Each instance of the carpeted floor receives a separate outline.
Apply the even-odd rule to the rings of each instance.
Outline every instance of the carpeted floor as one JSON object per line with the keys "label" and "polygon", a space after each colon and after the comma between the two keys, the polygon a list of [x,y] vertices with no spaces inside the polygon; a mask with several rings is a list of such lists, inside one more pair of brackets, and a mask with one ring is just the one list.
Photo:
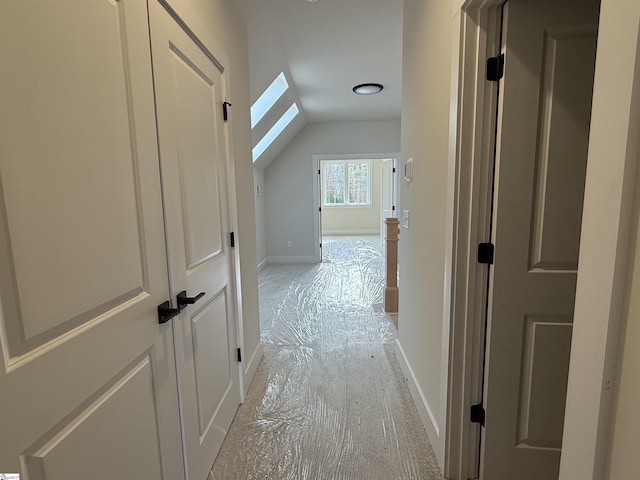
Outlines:
{"label": "carpeted floor", "polygon": [[249,390],[247,401],[239,409],[212,470],[212,478],[217,480],[230,479],[369,479],[373,480],[408,479],[436,480],[442,477],[394,353],[395,329],[389,317],[381,311],[384,276],[384,265],[376,237],[333,237],[323,239],[324,261],[317,265],[270,265],[260,275],[261,325],[265,354]]}

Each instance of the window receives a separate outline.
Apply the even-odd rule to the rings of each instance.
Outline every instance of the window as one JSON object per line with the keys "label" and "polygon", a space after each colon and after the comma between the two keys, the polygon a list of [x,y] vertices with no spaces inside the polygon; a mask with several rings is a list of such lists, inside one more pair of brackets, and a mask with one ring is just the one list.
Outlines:
{"label": "window", "polygon": [[321,164],[322,204],[326,206],[366,206],[371,205],[371,160],[333,160],[331,161],[323,161]]}
{"label": "window", "polygon": [[[289,87],[287,80],[282,71],[260,96],[251,107],[251,128],[253,129],[282,97]],[[257,162],[256,161],[299,113],[299,108],[295,102],[288,109],[273,125],[254,147],[252,151],[253,162]]]}
{"label": "window", "polygon": [[289,85],[283,72],[282,71],[260,96],[252,106],[250,110],[251,116],[251,127],[253,130],[254,127],[264,116],[284,93],[288,89]]}
{"label": "window", "polygon": [[296,103],[293,103],[289,108],[265,135],[252,150],[253,161],[255,162],[262,154],[298,114],[299,110]]}

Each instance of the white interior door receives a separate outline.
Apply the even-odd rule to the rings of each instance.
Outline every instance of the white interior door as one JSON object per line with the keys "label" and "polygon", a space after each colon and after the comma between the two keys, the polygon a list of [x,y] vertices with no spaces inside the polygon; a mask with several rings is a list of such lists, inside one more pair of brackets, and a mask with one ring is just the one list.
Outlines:
{"label": "white interior door", "polygon": [[485,392],[486,422],[482,440],[482,478],[489,480],[544,480],[557,478],[561,448],[573,317],[590,116],[599,6],[598,1],[510,0],[505,4],[503,26],[504,76],[500,84],[493,234],[495,260],[490,276]]}
{"label": "white interior door", "polygon": [[227,150],[226,133],[223,122],[224,80],[221,67],[210,53],[179,25],[159,3],[153,0],[150,7],[153,60],[162,176],[172,297],[175,305],[176,296],[184,290],[191,299],[203,294],[196,303],[186,306],[182,314],[173,320],[180,391],[188,479],[205,480],[239,404],[240,398],[235,315],[235,294],[233,286],[232,257],[229,242],[229,212],[226,182]]}
{"label": "white interior door", "polygon": [[380,234],[381,244],[384,248],[386,244],[385,240],[386,230],[385,219],[388,218],[395,217],[394,204],[395,195],[394,194],[394,167],[395,159],[383,159],[381,162],[381,204],[380,227]]}
{"label": "white interior door", "polygon": [[147,10],[145,2],[134,0],[69,0],[62,2],[23,1],[4,2],[0,19],[0,276],[0,472],[19,473],[31,480],[183,479],[177,391],[171,326],[158,324],[157,305],[169,298],[153,101]]}

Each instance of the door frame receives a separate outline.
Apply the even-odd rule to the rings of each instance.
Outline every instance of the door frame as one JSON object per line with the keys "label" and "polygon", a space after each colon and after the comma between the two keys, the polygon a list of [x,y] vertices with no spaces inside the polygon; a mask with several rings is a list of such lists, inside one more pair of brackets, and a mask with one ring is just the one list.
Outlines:
{"label": "door frame", "polygon": [[[574,325],[568,386],[563,445],[559,479],[582,478],[607,478],[617,390],[621,333],[628,293],[626,287],[629,265],[634,194],[640,189],[640,180],[636,177],[640,119],[640,7],[629,8],[617,0],[601,0],[601,7],[583,216],[575,316],[581,320]],[[453,18],[451,152],[449,162],[449,190],[447,222],[448,240],[447,264],[451,273],[451,282],[445,290],[450,331],[444,472],[445,478],[460,479],[475,478],[478,459],[478,426],[469,422],[469,409],[481,396],[482,353],[478,348],[484,341],[481,299],[487,283],[475,261],[475,243],[487,238],[488,226],[487,207],[490,197],[487,181],[492,152],[491,136],[496,124],[490,118],[495,112],[495,86],[484,80],[485,59],[498,53],[499,7],[504,0],[467,0],[453,11]]]}
{"label": "door frame", "polygon": [[[397,179],[397,158],[391,158],[387,159],[382,159],[380,161],[391,160],[392,164],[392,169],[390,185],[392,198],[391,215],[392,218],[398,218],[398,209],[397,202],[399,189]],[[382,249],[386,249],[386,241],[385,237],[386,233],[383,220],[382,219],[382,214],[383,210],[382,205],[384,201],[384,190],[383,186],[384,176],[381,172],[380,185],[380,192],[381,196],[380,201],[381,225],[380,236]]]}
{"label": "door frame", "polygon": [[449,164],[449,193],[447,213],[447,229],[449,233],[447,259],[451,276],[450,290],[446,292],[445,309],[449,308],[449,363],[447,383],[447,402],[444,474],[446,478],[460,479],[477,478],[480,464],[480,425],[469,422],[471,405],[482,402],[483,381],[486,303],[488,272],[487,266],[478,264],[476,257],[477,244],[489,241],[491,217],[492,188],[498,83],[485,80],[485,64],[488,57],[498,55],[500,47],[501,7],[505,0],[468,0],[454,19],[454,34],[452,72],[452,103],[455,107],[452,113],[452,135],[456,145],[451,145]]}
{"label": "door frame", "polygon": [[[370,159],[372,160],[381,159],[393,159],[396,166],[400,155],[399,151],[394,153],[374,153],[352,154],[316,154],[312,155],[312,180],[313,189],[312,193],[313,197],[314,235],[314,239],[320,239],[322,234],[321,227],[320,198],[321,194],[320,189],[320,161],[334,160]],[[319,263],[322,262],[322,254],[319,240],[314,246],[314,260]],[[397,189],[394,193],[396,196],[396,209],[398,208],[397,195]]]}

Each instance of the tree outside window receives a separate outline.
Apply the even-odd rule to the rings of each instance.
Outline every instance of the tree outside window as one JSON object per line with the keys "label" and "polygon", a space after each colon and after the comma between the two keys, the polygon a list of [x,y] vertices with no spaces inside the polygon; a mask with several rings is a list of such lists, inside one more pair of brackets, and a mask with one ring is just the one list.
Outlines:
{"label": "tree outside window", "polygon": [[323,205],[328,206],[342,206],[351,205],[356,206],[371,205],[371,160],[334,160],[322,162],[323,168],[321,169],[322,193]]}

